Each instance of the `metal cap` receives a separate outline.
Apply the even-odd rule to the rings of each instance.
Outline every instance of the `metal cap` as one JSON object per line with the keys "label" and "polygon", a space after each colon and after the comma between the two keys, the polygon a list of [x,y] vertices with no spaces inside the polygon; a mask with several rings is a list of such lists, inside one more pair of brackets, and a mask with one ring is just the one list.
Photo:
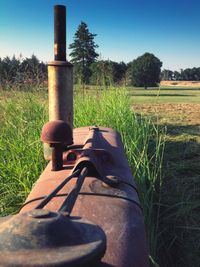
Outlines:
{"label": "metal cap", "polygon": [[68,216],[66,217],[60,213],[53,212],[37,209],[39,210],[33,210],[27,213],[16,215],[6,221],[0,223],[0,252],[1,266],[51,266],[67,266],[82,267],[88,264],[97,262],[104,255],[106,248],[106,237],[102,229],[98,226],[88,221],[78,218]]}
{"label": "metal cap", "polygon": [[42,131],[41,138],[42,142],[52,144],[58,144],[69,145],[73,144],[72,131],[72,130],[69,124],[61,120],[57,120],[55,121],[51,121],[47,123],[43,126]]}

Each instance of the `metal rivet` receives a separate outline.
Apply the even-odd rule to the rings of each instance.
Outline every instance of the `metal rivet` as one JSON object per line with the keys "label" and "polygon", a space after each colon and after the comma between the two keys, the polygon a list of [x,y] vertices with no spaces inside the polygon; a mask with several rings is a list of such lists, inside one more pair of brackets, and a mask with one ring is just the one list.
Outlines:
{"label": "metal rivet", "polygon": [[28,213],[28,217],[29,216],[33,218],[46,218],[50,217],[50,213],[51,214],[48,210],[39,209],[35,209],[31,211]]}

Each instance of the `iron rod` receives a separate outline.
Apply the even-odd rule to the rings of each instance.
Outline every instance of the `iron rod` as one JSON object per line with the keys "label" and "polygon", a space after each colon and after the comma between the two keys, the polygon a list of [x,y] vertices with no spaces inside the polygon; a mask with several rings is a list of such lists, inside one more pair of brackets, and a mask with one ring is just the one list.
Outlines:
{"label": "iron rod", "polygon": [[77,170],[69,176],[58,186],[48,195],[34,208],[36,209],[40,209],[44,207],[58,192],[62,189],[64,185],[68,182],[74,177],[80,173],[80,170],[79,169]]}
{"label": "iron rod", "polygon": [[67,197],[63,203],[59,210],[61,212],[68,212],[70,214],[72,210],[77,198],[83,183],[85,178],[87,175],[88,171],[87,167],[84,167],[81,172],[78,178],[77,179],[76,184]]}

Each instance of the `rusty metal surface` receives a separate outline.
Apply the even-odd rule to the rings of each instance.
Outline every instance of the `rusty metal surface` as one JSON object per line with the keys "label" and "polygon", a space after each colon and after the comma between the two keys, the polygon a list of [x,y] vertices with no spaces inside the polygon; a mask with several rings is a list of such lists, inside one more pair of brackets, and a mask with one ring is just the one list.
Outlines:
{"label": "rusty metal surface", "polygon": [[68,123],[71,127],[72,129],[73,121],[73,70],[72,65],[67,62],[63,62],[62,64],[55,62],[51,62],[48,66],[48,78],[49,112],[49,120],[51,121],[58,120],[62,120]]}
{"label": "rusty metal surface", "polygon": [[[107,266],[120,267],[148,267],[147,251],[143,218],[141,210],[139,206],[139,201],[133,178],[124,153],[120,135],[114,130],[107,128],[94,129],[93,127],[84,127],[82,128],[74,129],[74,145],[79,148],[64,152],[64,160],[63,169],[57,172],[51,171],[51,161],[37,182],[27,200],[28,204],[23,207],[21,211],[22,213],[36,207],[43,197],[51,192],[53,188],[61,182],[77,168],[81,164],[93,164],[94,169],[89,165],[90,172],[86,178],[71,215],[80,216],[93,222],[101,226],[107,237],[107,249],[101,265],[103,267]],[[76,180],[72,179],[51,202],[47,204],[46,208],[53,210],[58,210],[61,206],[70,190],[74,187]],[[110,186],[106,186],[96,178],[99,174],[103,177],[115,176],[121,181],[116,187]],[[69,153],[74,153],[76,156],[69,157]]]}
{"label": "rusty metal surface", "polygon": [[[48,64],[48,87],[49,109],[49,120],[52,121],[58,120],[62,120],[70,125],[71,129],[73,128],[73,65],[66,61],[55,61]],[[44,144],[44,156],[46,159],[50,159],[52,153],[50,148],[48,144]]]}
{"label": "rusty metal surface", "polygon": [[78,217],[65,216],[59,213],[53,212],[46,210],[33,210],[26,213],[15,215],[6,221],[0,224],[0,265],[3,266],[55,266],[78,267],[87,266],[92,263],[96,262],[104,255],[106,248],[106,238],[105,234],[100,227],[86,220],[81,219]]}
{"label": "rusty metal surface", "polygon": [[57,60],[62,61],[66,61],[66,7],[61,5],[58,5],[54,6],[54,59]]}
{"label": "rusty metal surface", "polygon": [[[48,85],[49,107],[49,120],[52,121],[58,120],[62,120],[69,124],[72,130],[73,126],[73,65],[66,61],[66,10],[65,6],[60,5],[56,5],[54,8],[54,60],[48,64]],[[45,143],[44,146],[44,155],[45,159],[50,159],[52,155],[52,151],[49,145]],[[61,167],[60,161],[56,161],[55,156],[54,158],[55,168],[52,170],[59,170]]]}
{"label": "rusty metal surface", "polygon": [[51,121],[45,124],[42,129],[41,140],[45,143],[50,144],[50,147],[52,147],[51,153],[52,165],[52,171],[57,171],[62,169],[63,165],[63,156],[64,146],[67,145],[71,145],[73,142],[72,134],[72,130],[70,126],[65,122],[61,120],[57,120],[55,121]]}

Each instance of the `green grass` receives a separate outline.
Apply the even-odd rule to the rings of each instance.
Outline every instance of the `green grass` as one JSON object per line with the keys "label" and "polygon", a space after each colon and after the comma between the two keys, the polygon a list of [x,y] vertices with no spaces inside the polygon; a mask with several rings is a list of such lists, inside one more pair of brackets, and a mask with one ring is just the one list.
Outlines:
{"label": "green grass", "polygon": [[[93,92],[76,93],[75,100],[75,108],[74,121],[75,127],[86,125],[100,125],[114,128],[120,132],[122,137],[131,168],[137,182],[147,227],[147,233],[150,246],[150,253],[152,260],[158,261],[156,256],[158,237],[158,226],[160,193],[162,152],[163,147],[162,134],[155,125],[151,123],[150,119],[146,119],[134,114],[130,108],[130,100],[124,90],[109,90]],[[1,194],[0,207],[1,215],[11,214],[17,212],[32,188],[32,184],[36,181],[45,165],[43,157],[42,145],[40,141],[40,132],[43,124],[47,119],[47,95],[44,93],[36,93],[18,92],[14,94],[8,93],[1,93],[0,98],[0,107],[2,116],[0,117],[1,127],[0,132],[1,136],[0,147],[0,196]]]}
{"label": "green grass", "polygon": [[148,103],[152,104],[171,103],[200,103],[200,89],[198,88],[189,88],[185,87],[185,88],[181,87],[179,88],[159,87],[157,88],[150,88],[145,90],[144,88],[129,88],[129,94],[131,97],[133,105],[134,104],[138,104],[143,103],[141,104]]}
{"label": "green grass", "polygon": [[0,132],[0,180],[0,209],[1,215],[11,214],[11,213],[17,212],[25,198],[30,191],[33,183],[39,176],[44,166],[44,161],[42,157],[42,148],[40,140],[40,131],[43,124],[47,119],[45,106],[37,95],[27,93],[13,92],[12,96],[8,97],[8,95],[1,95],[0,110],[1,117],[0,118],[1,127]]}

